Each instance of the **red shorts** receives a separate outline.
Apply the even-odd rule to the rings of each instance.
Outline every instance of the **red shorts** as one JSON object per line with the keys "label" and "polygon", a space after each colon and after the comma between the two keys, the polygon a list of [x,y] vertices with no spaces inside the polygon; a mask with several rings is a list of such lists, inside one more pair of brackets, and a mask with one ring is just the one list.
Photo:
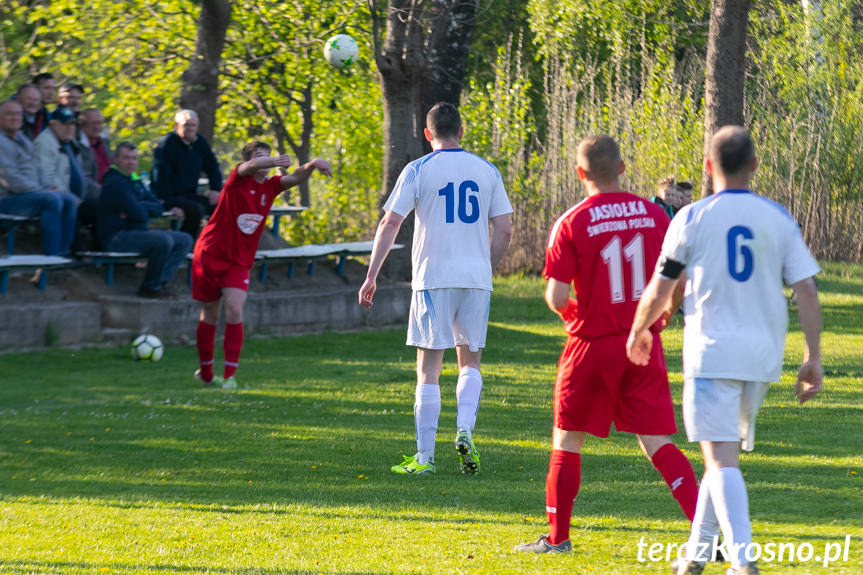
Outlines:
{"label": "red shorts", "polygon": [[198,301],[209,302],[220,300],[222,288],[235,288],[248,291],[249,283],[249,269],[215,257],[204,252],[194,252],[192,267],[192,298]]}
{"label": "red shorts", "polygon": [[598,437],[608,437],[612,421],[617,430],[644,435],[670,435],[677,431],[660,336],[656,333],[648,366],[636,366],[627,359],[625,348],[628,333],[589,340],[569,336],[560,358],[554,393],[554,426],[561,429],[586,432]]}

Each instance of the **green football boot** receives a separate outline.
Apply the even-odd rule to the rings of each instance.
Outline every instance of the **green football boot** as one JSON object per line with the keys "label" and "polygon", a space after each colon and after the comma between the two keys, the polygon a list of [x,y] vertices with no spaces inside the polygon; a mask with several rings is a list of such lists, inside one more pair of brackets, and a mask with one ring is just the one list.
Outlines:
{"label": "green football boot", "polygon": [[418,462],[417,455],[411,456],[402,455],[403,459],[402,463],[391,467],[391,471],[396,474],[410,475],[436,474],[436,469],[433,460],[429,460],[426,464],[421,464]]}
{"label": "green football boot", "polygon": [[472,475],[478,473],[480,465],[480,455],[468,432],[460,431],[457,435],[455,442],[455,448],[458,454],[462,473]]}

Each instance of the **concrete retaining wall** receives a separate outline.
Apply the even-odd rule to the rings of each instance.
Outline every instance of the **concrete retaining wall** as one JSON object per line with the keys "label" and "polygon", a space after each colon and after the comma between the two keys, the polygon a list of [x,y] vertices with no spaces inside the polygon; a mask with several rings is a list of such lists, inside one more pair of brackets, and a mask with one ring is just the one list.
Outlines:
{"label": "concrete retaining wall", "polygon": [[99,302],[61,302],[38,304],[0,304],[0,351],[36,348],[48,346],[74,346],[79,344],[99,341],[101,337],[100,306]]}
{"label": "concrete retaining wall", "polygon": [[[341,331],[377,326],[404,324],[409,314],[411,291],[409,285],[380,286],[375,295],[375,304],[372,310],[366,310],[357,304],[357,288],[349,287],[250,293],[244,309],[244,322],[247,334],[263,333],[278,336],[282,336],[321,332],[329,329]],[[101,327],[136,333],[153,333],[169,343],[193,340],[200,312],[199,304],[188,298],[173,300],[147,300],[135,297],[110,296],[101,298]]]}

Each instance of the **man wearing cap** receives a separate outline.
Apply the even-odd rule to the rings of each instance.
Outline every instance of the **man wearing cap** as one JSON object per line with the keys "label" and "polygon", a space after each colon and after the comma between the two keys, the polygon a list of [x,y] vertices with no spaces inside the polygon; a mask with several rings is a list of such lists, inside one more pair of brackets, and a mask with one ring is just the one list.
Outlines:
{"label": "man wearing cap", "polygon": [[32,143],[20,132],[23,122],[23,110],[18,102],[11,100],[0,103],[0,212],[17,215],[41,218],[43,252],[47,255],[67,255],[73,243],[76,223],[78,200],[71,194],[57,191],[39,166]]}
{"label": "man wearing cap", "polygon": [[[200,230],[202,219],[205,213],[212,213],[219,199],[219,193],[222,187],[222,176],[219,165],[206,139],[198,133],[199,120],[196,112],[192,110],[181,110],[174,117],[174,130],[160,140],[154,152],[153,175],[153,190],[164,200],[167,208],[181,207],[186,215],[181,229],[196,238]],[[198,180],[202,172],[206,173],[209,181],[209,190],[204,196],[197,193]]]}
{"label": "man wearing cap", "polygon": [[98,183],[86,175],[81,164],[80,146],[75,137],[78,122],[75,115],[71,109],[61,106],[52,112],[49,128],[34,140],[34,148],[41,168],[47,175],[53,187],[62,192],[70,192],[81,200],[94,200],[98,198]]}

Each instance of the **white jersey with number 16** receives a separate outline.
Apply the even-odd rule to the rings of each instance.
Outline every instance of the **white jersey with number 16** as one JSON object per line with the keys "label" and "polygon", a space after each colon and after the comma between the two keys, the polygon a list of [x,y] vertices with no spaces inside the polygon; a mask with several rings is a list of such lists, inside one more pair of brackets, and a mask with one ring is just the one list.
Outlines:
{"label": "white jersey with number 16", "polygon": [[478,156],[459,148],[438,150],[408,164],[402,172],[384,208],[405,217],[414,209],[416,213],[412,252],[412,290],[448,288],[472,288],[492,290],[492,275],[489,239],[489,219],[513,212],[500,175],[493,164]]}

